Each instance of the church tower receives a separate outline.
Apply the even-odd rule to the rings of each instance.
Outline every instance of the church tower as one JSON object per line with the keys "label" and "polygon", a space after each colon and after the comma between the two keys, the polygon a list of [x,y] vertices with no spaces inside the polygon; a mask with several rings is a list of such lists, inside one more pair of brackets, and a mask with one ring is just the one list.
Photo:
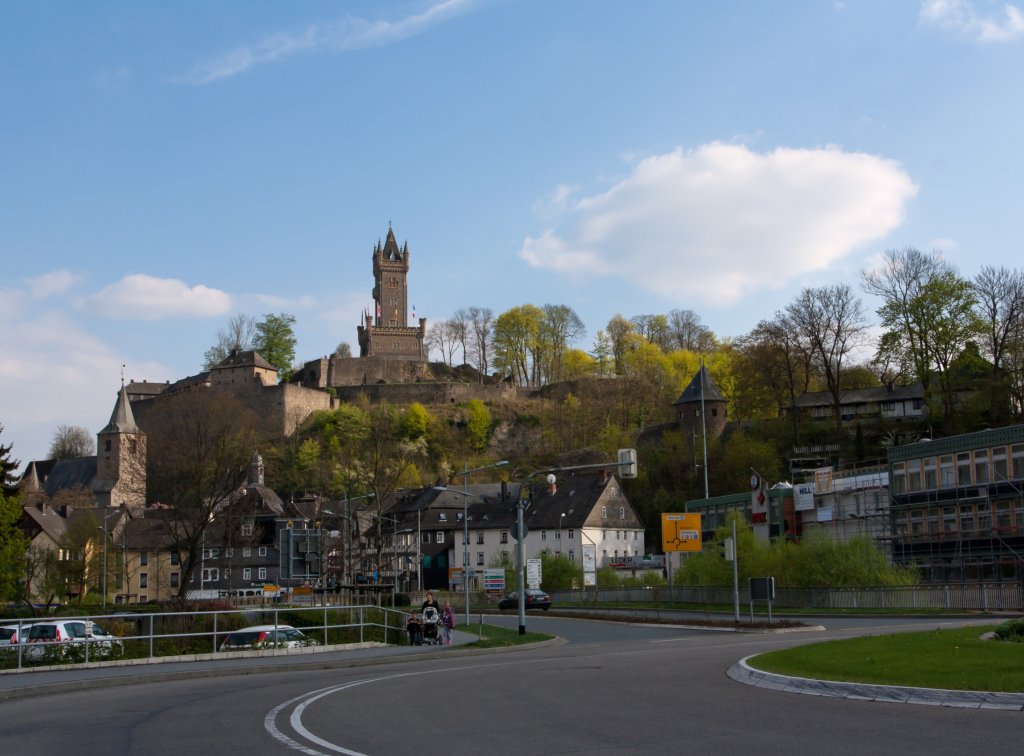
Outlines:
{"label": "church tower", "polygon": [[146,436],[136,424],[123,382],[109,423],[97,435],[97,467],[93,487],[99,507],[117,507],[140,508],[146,504]]}

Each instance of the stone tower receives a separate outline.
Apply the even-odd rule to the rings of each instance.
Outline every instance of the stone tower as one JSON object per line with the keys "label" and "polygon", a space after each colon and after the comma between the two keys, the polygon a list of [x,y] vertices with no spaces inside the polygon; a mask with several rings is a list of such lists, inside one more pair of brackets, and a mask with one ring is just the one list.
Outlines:
{"label": "stone tower", "polygon": [[[677,400],[673,404],[677,411],[678,423],[686,438],[699,440],[706,431],[708,439],[717,438],[722,432],[727,422],[727,402],[703,365]],[[703,406],[704,416],[700,415]]]}
{"label": "stone tower", "polygon": [[383,245],[378,241],[372,256],[374,281],[372,311],[364,313],[363,322],[357,329],[361,357],[379,357],[404,360],[427,360],[424,345],[426,319],[421,317],[416,325],[410,327],[408,313],[410,308],[408,292],[409,250],[407,241],[401,248],[397,243],[390,225]]}
{"label": "stone tower", "polygon": [[98,506],[140,508],[146,504],[146,436],[136,424],[125,386],[122,384],[110,421],[97,435],[97,452],[96,475],[92,484]]}

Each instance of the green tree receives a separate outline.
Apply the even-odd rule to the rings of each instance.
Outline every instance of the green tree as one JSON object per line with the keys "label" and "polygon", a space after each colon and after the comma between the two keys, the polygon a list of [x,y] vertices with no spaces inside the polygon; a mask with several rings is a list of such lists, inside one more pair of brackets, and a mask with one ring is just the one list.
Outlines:
{"label": "green tree", "polygon": [[20,581],[24,578],[25,554],[28,544],[28,539],[18,526],[22,513],[20,498],[16,496],[10,496],[0,487],[0,601],[12,601],[18,597]]}
{"label": "green tree", "polygon": [[426,436],[432,417],[428,410],[421,404],[417,402],[413,402],[403,412],[401,421],[402,431],[407,438],[414,440]]}
{"label": "green tree", "polygon": [[[18,482],[15,475],[20,465],[20,461],[12,458],[11,455],[13,445],[6,445],[0,444],[0,488],[11,497],[18,492]],[[0,422],[0,436],[3,432],[3,424]]]}
{"label": "green tree", "polygon": [[466,425],[468,446],[475,451],[481,451],[487,447],[491,429],[492,419],[490,411],[480,399],[473,399],[468,404]]}
{"label": "green tree", "polygon": [[546,549],[540,553],[541,562],[542,588],[546,591],[565,591],[582,585],[582,565],[570,559],[564,555],[556,555]]}
{"label": "green tree", "polygon": [[495,321],[492,340],[493,364],[502,374],[510,376],[518,385],[529,385],[534,384],[538,369],[533,360],[538,348],[537,342],[540,325],[544,318],[544,311],[535,306],[527,304],[512,308],[499,316]]}
{"label": "green tree", "polygon": [[283,382],[288,380],[292,373],[295,356],[296,339],[293,328],[296,321],[293,315],[281,313],[282,314],[268,314],[255,326],[256,334],[252,347],[258,352],[272,365],[277,369],[279,378]]}

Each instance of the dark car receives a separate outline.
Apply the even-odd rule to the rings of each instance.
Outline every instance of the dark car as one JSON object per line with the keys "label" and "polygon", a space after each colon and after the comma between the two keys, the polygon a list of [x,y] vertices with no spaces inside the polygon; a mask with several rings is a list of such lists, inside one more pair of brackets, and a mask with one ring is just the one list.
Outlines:
{"label": "dark car", "polygon": [[[540,589],[526,589],[525,594],[525,609],[541,609],[547,611],[551,606],[551,597]],[[499,602],[498,607],[500,610],[511,609],[518,609],[519,604],[517,592],[512,592],[505,595]]]}

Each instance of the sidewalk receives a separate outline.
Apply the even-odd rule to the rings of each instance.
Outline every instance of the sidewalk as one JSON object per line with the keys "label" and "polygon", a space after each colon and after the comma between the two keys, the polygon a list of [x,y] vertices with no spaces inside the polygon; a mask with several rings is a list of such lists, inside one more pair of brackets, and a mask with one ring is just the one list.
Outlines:
{"label": "sidewalk", "polygon": [[203,654],[186,657],[129,660],[49,667],[26,667],[21,670],[0,670],[0,702],[56,692],[112,687],[117,685],[307,669],[326,669],[387,663],[412,656],[439,658],[459,646],[476,641],[476,634],[455,630],[452,646],[394,646],[375,643],[350,644],[338,646],[242,652],[227,654]]}

